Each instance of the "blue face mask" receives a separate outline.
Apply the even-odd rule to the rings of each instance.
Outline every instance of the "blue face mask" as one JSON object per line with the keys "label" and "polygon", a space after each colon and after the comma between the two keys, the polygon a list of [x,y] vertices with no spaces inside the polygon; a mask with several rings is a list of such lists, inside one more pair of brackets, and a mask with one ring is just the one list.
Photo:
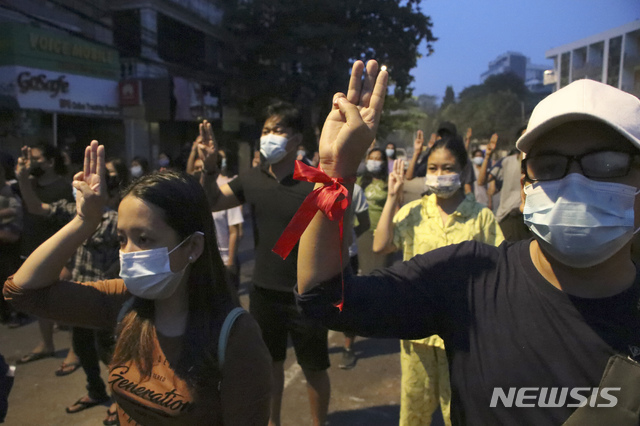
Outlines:
{"label": "blue face mask", "polygon": [[287,137],[279,136],[271,133],[261,137],[260,142],[260,152],[264,157],[266,162],[270,164],[275,164],[282,160],[287,154],[286,148],[288,141]]}
{"label": "blue face mask", "polygon": [[[189,263],[181,270],[177,272],[173,272],[170,267],[170,260],[169,255],[190,238],[188,237],[170,251],[165,247],[155,249],[126,253],[119,251],[120,263],[120,276],[124,281],[128,291],[132,294],[138,297],[151,300],[165,299],[173,295],[183,278]],[[201,231],[196,231],[197,234],[204,235]]]}
{"label": "blue face mask", "polygon": [[553,257],[564,264],[576,268],[584,268],[600,264],[611,257],[630,241],[634,234],[634,210],[635,197],[638,192],[635,187],[616,183],[595,181],[573,172],[560,180],[537,182],[524,188],[526,199],[523,213],[525,223],[537,237],[542,247]]}

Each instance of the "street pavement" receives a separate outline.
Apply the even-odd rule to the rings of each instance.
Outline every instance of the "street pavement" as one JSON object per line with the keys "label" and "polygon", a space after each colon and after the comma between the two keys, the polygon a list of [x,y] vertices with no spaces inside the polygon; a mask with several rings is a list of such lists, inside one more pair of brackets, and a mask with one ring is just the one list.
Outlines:
{"label": "street pavement", "polygon": [[[340,333],[329,331],[329,346],[331,365],[329,372],[332,393],[327,424],[334,426],[389,426],[398,424],[400,392],[399,342],[395,339],[373,339],[357,338],[354,348],[358,357],[357,365],[351,370],[342,370],[338,368],[344,336]],[[81,369],[66,377],[55,377],[54,372],[63,360],[70,345],[70,332],[58,330],[54,335],[56,357],[17,366],[14,386],[9,398],[9,411],[4,424],[11,426],[50,425],[70,425],[87,426],[102,425],[108,405],[94,407],[75,414],[67,414],[64,409],[85,394],[85,376]],[[304,376],[295,360],[295,354],[290,346],[285,365],[285,386],[282,411],[282,426],[312,426]],[[15,330],[0,326],[0,351],[11,364],[36,346],[40,340],[36,321]],[[242,305],[247,309],[253,263],[251,226],[245,221],[243,240],[240,247],[241,269],[241,283],[240,292]],[[442,424],[441,417],[432,424],[437,425]],[[106,368],[102,368],[103,376],[106,380]]]}

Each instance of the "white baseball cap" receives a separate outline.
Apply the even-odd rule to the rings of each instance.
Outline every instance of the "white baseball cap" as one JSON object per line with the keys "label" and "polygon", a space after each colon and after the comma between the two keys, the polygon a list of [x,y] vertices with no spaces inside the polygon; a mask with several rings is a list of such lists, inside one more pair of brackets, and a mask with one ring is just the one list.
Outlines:
{"label": "white baseball cap", "polygon": [[525,133],[520,137],[516,143],[517,148],[524,153],[528,152],[536,139],[546,132],[564,123],[580,120],[593,120],[602,122],[620,133],[640,149],[640,100],[635,96],[603,83],[588,79],[580,79],[553,93],[544,99],[534,108]]}

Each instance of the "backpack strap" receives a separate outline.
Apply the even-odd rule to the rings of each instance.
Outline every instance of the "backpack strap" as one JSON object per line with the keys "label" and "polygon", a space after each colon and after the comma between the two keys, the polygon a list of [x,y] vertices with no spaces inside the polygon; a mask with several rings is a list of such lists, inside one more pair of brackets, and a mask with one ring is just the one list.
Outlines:
{"label": "backpack strap", "polygon": [[132,309],[135,301],[135,296],[133,296],[123,303],[117,317],[117,324],[119,324],[124,318]]}
{"label": "backpack strap", "polygon": [[236,307],[230,311],[225,320],[221,328],[220,334],[218,342],[218,358],[219,368],[221,372],[222,370],[225,359],[225,354],[228,340],[231,329],[237,318],[241,315],[247,311],[240,307]]}

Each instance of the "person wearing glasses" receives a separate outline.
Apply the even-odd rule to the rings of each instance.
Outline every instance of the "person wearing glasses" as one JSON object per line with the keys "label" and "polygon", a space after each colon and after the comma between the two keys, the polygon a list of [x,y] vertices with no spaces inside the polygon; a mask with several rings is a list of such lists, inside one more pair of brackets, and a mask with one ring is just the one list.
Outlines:
{"label": "person wearing glasses", "polygon": [[[516,143],[525,156],[522,180],[525,223],[531,228],[533,239],[493,246],[473,240],[443,247],[365,276],[354,276],[343,262],[324,254],[339,244],[339,224],[318,213],[303,234],[299,247],[297,300],[301,311],[335,330],[369,336],[416,340],[436,333],[443,338],[450,367],[452,393],[451,418],[453,425],[638,425],[640,409],[640,278],[631,257],[631,239],[640,225],[640,99],[610,86],[587,79],[572,83],[547,97],[534,109],[526,132]],[[349,181],[375,134],[386,90],[387,72],[378,73],[376,64],[369,61],[362,88],[363,64],[354,65],[348,95],[337,94],[320,140],[321,167],[329,176]],[[342,311],[334,306],[341,300]]]}

